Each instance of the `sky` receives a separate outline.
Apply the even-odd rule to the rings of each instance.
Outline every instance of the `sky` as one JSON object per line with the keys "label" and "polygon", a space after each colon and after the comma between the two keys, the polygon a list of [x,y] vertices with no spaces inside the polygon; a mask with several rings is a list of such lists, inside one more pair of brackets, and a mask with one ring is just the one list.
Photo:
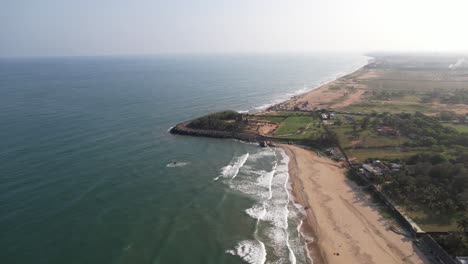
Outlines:
{"label": "sky", "polygon": [[0,0],[0,56],[61,56],[137,54],[210,53],[268,53],[405,51],[438,52],[468,52],[468,0],[458,0],[286,0],[119,0]]}

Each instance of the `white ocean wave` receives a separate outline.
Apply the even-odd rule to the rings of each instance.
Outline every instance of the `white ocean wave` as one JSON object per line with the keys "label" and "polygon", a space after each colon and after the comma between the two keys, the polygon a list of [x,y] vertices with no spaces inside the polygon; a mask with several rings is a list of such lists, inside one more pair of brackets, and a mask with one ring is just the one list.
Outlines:
{"label": "white ocean wave", "polygon": [[261,151],[257,153],[255,153],[250,156],[250,160],[253,161],[258,161],[256,160],[264,158],[269,157],[273,157],[275,155],[274,152],[268,149],[263,150],[265,151]]}
{"label": "white ocean wave", "polygon": [[264,217],[266,213],[266,209],[264,205],[262,204],[255,204],[253,207],[246,209],[246,213],[250,216],[255,219],[260,219],[260,220]]}
{"label": "white ocean wave", "polygon": [[232,180],[236,177],[240,170],[247,160],[249,156],[249,152],[239,157],[235,158],[226,166],[221,169],[221,173],[218,177],[214,178],[215,181],[219,179],[220,177],[229,178]]}
{"label": "white ocean wave", "polygon": [[[265,249],[265,261],[269,263],[305,263],[311,255],[307,256],[306,239],[300,232],[300,222],[304,215],[304,209],[299,205],[294,203],[294,199],[290,193],[291,189],[288,170],[289,158],[283,150],[276,148],[270,148],[251,153],[238,175],[235,181],[224,182],[232,189],[255,200],[251,207],[245,210],[246,215],[256,220],[255,227],[252,240],[243,240],[233,249],[226,251],[227,253],[239,256],[248,263],[255,263],[252,256],[258,254],[253,252],[259,252],[260,243]],[[234,158],[230,164],[235,164],[238,158]],[[307,243],[314,238],[307,238]],[[264,168],[270,163],[271,167]]]}
{"label": "white ocean wave", "polygon": [[262,242],[255,240],[245,240],[240,242],[236,245],[234,249],[228,250],[227,249],[226,253],[236,256],[238,256],[246,262],[252,264],[261,264],[265,263],[267,254],[266,251],[265,246]]}

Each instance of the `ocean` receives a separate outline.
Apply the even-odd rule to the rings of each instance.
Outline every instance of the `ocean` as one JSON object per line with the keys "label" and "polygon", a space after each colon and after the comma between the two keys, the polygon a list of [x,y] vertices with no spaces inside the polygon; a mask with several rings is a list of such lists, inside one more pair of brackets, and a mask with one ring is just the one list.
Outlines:
{"label": "ocean", "polygon": [[298,231],[303,215],[300,207],[292,202],[288,180],[288,158],[281,149],[263,148],[239,141],[177,136],[168,133],[168,129],[177,123],[212,112],[228,109],[254,112],[359,68],[367,62],[366,56],[352,54],[284,54],[278,55],[192,55],[105,57],[10,58],[0,59],[0,256],[1,263],[87,263],[91,264],[114,263],[307,263],[307,255],[304,249],[304,239]]}

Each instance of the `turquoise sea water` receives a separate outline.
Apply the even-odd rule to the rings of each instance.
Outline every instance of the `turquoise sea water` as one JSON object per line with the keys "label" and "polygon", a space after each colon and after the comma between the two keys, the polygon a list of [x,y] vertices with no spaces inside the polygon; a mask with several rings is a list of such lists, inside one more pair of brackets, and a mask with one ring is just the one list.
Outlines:
{"label": "turquoise sea water", "polygon": [[280,150],[259,148],[255,145],[229,140],[172,136],[166,131],[174,124],[210,112],[227,109],[242,111],[259,109],[353,70],[367,62],[363,55],[271,55],[114,57],[0,59],[0,263],[261,263],[265,262],[288,263],[305,263],[303,241],[296,230],[301,218],[300,211],[289,200],[287,189],[287,158]]}

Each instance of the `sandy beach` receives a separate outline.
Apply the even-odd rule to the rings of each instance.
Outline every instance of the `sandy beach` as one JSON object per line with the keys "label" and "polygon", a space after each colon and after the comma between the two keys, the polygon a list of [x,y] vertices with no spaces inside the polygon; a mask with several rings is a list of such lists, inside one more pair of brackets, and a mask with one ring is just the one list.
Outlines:
{"label": "sandy beach", "polygon": [[309,244],[309,249],[313,254],[314,263],[429,263],[409,238],[396,233],[388,228],[393,224],[381,216],[367,194],[360,190],[358,186],[344,176],[345,170],[340,163],[318,156],[312,151],[295,146],[287,145],[282,145],[290,159],[289,166],[294,195],[298,202],[306,208],[307,218],[307,225],[303,226],[305,232],[311,232],[315,242]]}
{"label": "sandy beach", "polygon": [[372,78],[376,78],[381,75],[372,70],[366,69],[364,66],[351,73],[329,82],[307,92],[293,97],[285,101],[271,107],[267,110],[276,110],[276,111],[297,109],[304,110],[312,110],[316,108],[326,108],[339,109],[361,101],[365,92],[368,87],[361,83],[357,82],[357,80],[362,80]]}

